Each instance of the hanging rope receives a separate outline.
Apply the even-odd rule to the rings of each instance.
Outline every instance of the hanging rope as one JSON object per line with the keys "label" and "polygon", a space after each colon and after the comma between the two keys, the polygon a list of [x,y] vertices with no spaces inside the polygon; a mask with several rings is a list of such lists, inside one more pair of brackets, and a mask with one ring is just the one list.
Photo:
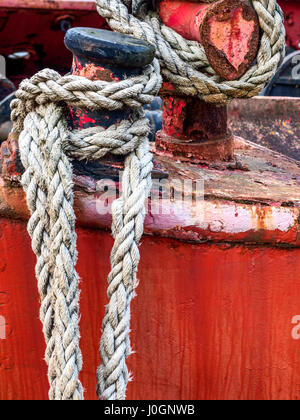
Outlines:
{"label": "hanging rope", "polygon": [[[100,345],[102,363],[97,372],[99,399],[124,399],[129,378],[126,361],[131,352],[129,336],[130,326],[130,303],[135,294],[137,269],[140,257],[138,246],[142,235],[145,215],[144,203],[149,194],[151,185],[152,156],[149,150],[148,137],[149,127],[142,110],[143,105],[151,103],[161,86],[160,63],[164,77],[171,81],[179,92],[189,95],[196,95],[209,102],[225,103],[236,97],[251,97],[258,93],[274,74],[284,56],[284,30],[281,11],[275,0],[251,1],[257,13],[263,33],[256,64],[239,80],[229,82],[221,80],[209,65],[203,49],[197,42],[187,41],[171,29],[163,25],[156,13],[148,11],[148,1],[142,0],[126,1],[126,6],[119,0],[96,0],[98,12],[106,19],[113,30],[146,40],[155,46],[157,59],[143,70],[143,74],[120,82],[91,81],[77,76],[61,76],[54,71],[47,69],[22,82],[11,107],[14,132],[18,133],[21,159],[25,169],[22,179],[31,215],[28,225],[28,231],[32,239],[32,247],[37,257],[36,274],[41,301],[40,315],[47,346],[45,359],[48,365],[48,376],[50,385],[49,398],[53,400],[83,400],[83,389],[78,376],[83,365],[79,344],[79,298],[78,277],[75,268],[77,258],[71,158],[96,160],[108,153],[125,155],[125,165],[122,183],[122,196],[112,204],[112,230],[114,244],[111,255],[111,271],[108,278],[108,303],[103,323],[103,332]],[[107,128],[95,127],[80,131],[68,132],[62,104],[74,105],[78,108],[96,110],[116,110],[131,106],[135,111],[132,121],[125,121]],[[127,6],[131,7],[138,18],[128,12]]]}
{"label": "hanging rope", "polygon": [[[83,399],[83,390],[79,378],[82,363],[79,341],[80,336],[78,324],[79,302],[78,278],[75,268],[77,258],[75,226],[75,217],[73,207],[72,168],[69,158],[95,160],[109,153],[126,156],[122,185],[122,196],[112,204],[112,231],[115,241],[111,256],[111,272],[108,279],[109,284],[108,291],[109,303],[103,323],[103,333],[101,343],[102,364],[98,371],[98,396],[104,399],[124,399],[129,377],[125,361],[131,352],[129,339],[130,321],[130,304],[137,284],[136,275],[139,259],[138,244],[142,235],[145,214],[144,203],[149,194],[151,186],[152,156],[148,144],[149,124],[142,111],[142,105],[152,102],[161,85],[160,72],[151,65],[144,69],[143,75],[119,82],[91,82],[84,78],[70,76],[62,77],[52,70],[44,70],[30,79],[22,82],[12,105],[12,118],[15,132],[20,133],[19,144],[21,159],[25,169],[22,179],[31,215],[28,225],[28,231],[32,239],[32,246],[37,258],[36,273],[41,300],[41,318],[47,346],[46,357],[50,387],[49,396],[50,400]],[[68,132],[61,100],[68,104],[93,109],[119,109],[130,106],[136,110],[132,121],[125,121],[107,128],[95,127],[80,131]]]}

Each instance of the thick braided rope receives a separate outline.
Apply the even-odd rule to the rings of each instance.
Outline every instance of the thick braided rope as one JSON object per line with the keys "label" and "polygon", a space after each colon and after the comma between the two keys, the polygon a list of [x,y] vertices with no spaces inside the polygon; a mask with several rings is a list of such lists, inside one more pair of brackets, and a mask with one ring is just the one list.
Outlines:
{"label": "thick braided rope", "polygon": [[[93,160],[98,159],[108,153],[126,156],[121,197],[113,203],[112,215],[113,221],[112,231],[115,241],[111,256],[112,269],[108,279],[109,283],[108,293],[109,301],[103,323],[103,333],[100,345],[102,364],[98,370],[98,396],[103,399],[125,399],[126,388],[129,378],[126,361],[131,352],[129,336],[130,326],[130,305],[137,283],[136,276],[139,259],[138,243],[142,235],[145,213],[144,204],[151,187],[152,158],[148,143],[149,125],[141,110],[143,104],[152,102],[161,85],[159,70],[149,65],[141,76],[121,82],[104,83],[92,82],[76,76],[62,77],[52,70],[44,70],[29,80],[23,81],[12,105],[12,117],[15,132],[21,132],[19,139],[20,153],[25,170],[22,180],[31,214],[28,229],[32,239],[32,246],[37,258],[36,273],[41,300],[41,318],[47,346],[45,359],[48,365],[48,376],[50,385],[49,398],[53,400],[83,399],[83,390],[79,379],[82,363],[79,341],[80,337],[78,324],[79,304],[78,277],[75,268],[77,256],[74,212],[73,207],[72,168],[68,157]],[[84,108],[88,105],[92,109],[120,109],[129,103],[136,111],[131,121],[124,121],[105,130],[99,127],[78,131],[68,132],[61,101]]]}
{"label": "thick braided rope", "polygon": [[32,238],[33,249],[37,256],[36,273],[41,300],[41,318],[47,346],[46,353],[46,361],[49,367],[48,376],[50,385],[49,398],[53,400],[79,400],[83,398],[83,389],[78,377],[82,365],[81,354],[79,348],[79,332],[78,323],[79,299],[78,278],[75,268],[77,255],[76,250],[75,219],[73,208],[72,175],[72,167],[63,149],[62,145],[66,138],[66,128],[62,109],[54,105],[48,105],[31,112],[24,120],[24,129],[19,138],[20,153],[25,172],[22,178],[22,182],[27,194],[27,203],[32,214],[28,226],[28,230]]}
{"label": "thick braided rope", "polygon": [[156,55],[161,65],[162,73],[166,79],[173,83],[179,92],[187,95],[198,96],[207,102],[218,103],[226,103],[235,98],[249,98],[257,95],[274,75],[285,55],[285,32],[282,11],[275,0],[250,0],[258,15],[262,36],[256,62],[239,80],[231,81],[225,81],[215,74],[206,57],[204,49],[198,42],[186,40],[173,30],[163,25],[157,13],[148,11],[149,2],[145,0],[135,0],[132,5],[133,12],[140,17],[130,14],[126,5],[120,0],[95,0],[99,14],[105,18],[113,30],[145,40],[156,47]]}
{"label": "thick braided rope", "polygon": [[75,76],[62,76],[54,70],[45,69],[33,76],[30,80],[26,80],[21,83],[19,89],[16,94],[17,99],[11,102],[11,119],[14,124],[14,128],[16,132],[21,132],[23,128],[23,122],[26,115],[38,105],[65,102],[78,108],[94,110],[105,109],[110,111],[124,108],[124,106],[139,110],[143,105],[151,103],[153,96],[152,92],[157,92],[161,84],[160,68],[156,59],[152,65],[147,66],[144,70],[143,75],[130,78],[119,82],[91,81],[83,77]]}
{"label": "thick braided rope", "polygon": [[112,231],[115,240],[111,256],[111,263],[112,269],[108,278],[109,283],[108,292],[109,302],[103,322],[103,333],[100,345],[102,363],[98,370],[98,395],[100,399],[115,400],[125,399],[126,386],[129,380],[128,371],[126,365],[126,359],[131,353],[129,338],[130,326],[130,303],[134,295],[134,290],[137,286],[136,276],[140,255],[138,247],[143,231],[145,212],[145,201],[149,194],[151,186],[152,156],[149,152],[149,142],[144,141],[125,159],[125,167],[122,182],[122,197],[113,203],[113,224]]}

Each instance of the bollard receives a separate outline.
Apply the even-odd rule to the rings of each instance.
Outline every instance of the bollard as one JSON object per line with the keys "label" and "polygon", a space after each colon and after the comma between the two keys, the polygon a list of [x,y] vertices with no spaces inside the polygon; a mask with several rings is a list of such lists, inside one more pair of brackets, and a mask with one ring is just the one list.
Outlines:
{"label": "bollard", "polygon": [[198,3],[186,1],[161,0],[158,4],[159,13],[163,22],[167,26],[172,28],[186,39],[198,41],[203,45],[209,62],[215,71],[226,80],[234,80],[239,78],[249,69],[257,54],[259,43],[259,24],[257,15],[255,11],[247,0],[221,0],[212,4],[204,3]]}
{"label": "bollard", "polygon": [[[117,33],[99,29],[87,28],[73,28],[67,32],[65,39],[65,45],[73,54],[73,62],[71,74],[75,75],[85,77],[91,80],[116,81],[141,74],[142,68],[153,61],[155,50],[149,43],[127,36]],[[122,110],[110,111],[105,110],[96,112],[78,109],[74,107],[68,107],[68,124],[71,129],[82,129],[94,126],[101,126],[106,128],[123,120],[131,118],[134,111],[129,108],[123,108]],[[121,156],[115,156],[107,155],[99,162],[94,163],[94,171],[102,171],[105,167],[105,173],[114,176],[118,176],[118,169],[122,169],[124,158]],[[75,162],[74,165],[77,170],[87,173],[89,172],[88,165],[84,162]]]}
{"label": "bollard", "polygon": [[163,119],[162,130],[157,133],[156,138],[156,153],[160,155],[172,157],[181,161],[190,161],[194,163],[199,163],[203,161],[230,161],[233,157],[234,146],[232,134],[227,125],[227,107],[208,104],[197,98],[185,97],[177,93],[172,84],[164,82],[161,92],[163,99]]}
{"label": "bollard", "polygon": [[[213,4],[184,2],[168,0],[162,0],[158,7],[162,21],[168,26],[187,38],[200,41],[204,46],[209,62],[218,75],[228,80],[236,79],[248,70],[257,54],[259,37],[259,28],[257,15],[247,1],[241,0],[228,1],[222,0]],[[171,83],[164,81],[161,93],[163,100],[163,125],[156,137],[156,151],[158,155],[172,157],[181,161],[190,161],[194,163],[220,161],[230,161],[234,155],[234,146],[232,134],[227,123],[227,107],[208,104],[199,99],[178,94]]]}
{"label": "bollard", "polygon": [[[153,46],[146,42],[127,36],[117,33],[99,29],[85,28],[75,28],[68,31],[65,38],[65,45],[73,54],[73,59],[72,74],[75,75],[85,77],[91,80],[118,81],[141,74],[142,68],[153,61],[155,51]],[[121,110],[107,112],[106,110],[101,112],[85,111],[69,107],[69,125],[71,129],[81,129],[90,127],[95,125],[99,125],[106,128],[125,119],[129,119],[133,112],[129,107]]]}

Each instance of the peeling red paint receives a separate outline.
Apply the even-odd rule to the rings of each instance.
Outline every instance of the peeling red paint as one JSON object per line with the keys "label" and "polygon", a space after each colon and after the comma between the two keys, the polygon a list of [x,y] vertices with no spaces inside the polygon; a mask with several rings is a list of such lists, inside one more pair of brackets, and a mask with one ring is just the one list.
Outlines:
{"label": "peeling red paint", "polygon": [[13,133],[11,133],[6,141],[1,144],[0,151],[0,163],[2,175],[10,179],[18,179],[21,175],[21,166],[19,161],[18,152],[18,140],[17,136]]}
{"label": "peeling red paint", "polygon": [[88,123],[96,124],[96,120],[92,118],[89,117],[87,113],[89,111],[79,109],[77,108],[75,109],[70,106],[68,106],[68,112],[70,113],[70,117],[72,120],[72,121],[76,120],[76,124],[77,128],[81,129],[85,127]]}
{"label": "peeling red paint", "polygon": [[208,161],[229,161],[233,155],[233,139],[230,131],[227,126],[227,111],[226,106],[216,106],[212,104],[205,103],[197,98],[180,96],[175,90],[172,84],[164,82],[160,93],[163,99],[163,105],[162,130],[157,133],[156,138],[156,152],[161,155],[167,156],[184,161],[188,161],[196,163]]}
{"label": "peeling red paint", "polygon": [[[210,33],[210,41],[218,50],[223,51],[230,64],[238,71],[240,66],[244,61],[250,47],[250,43],[253,33],[255,25],[255,21],[248,21],[243,18],[243,11],[242,7],[240,7],[231,11],[228,20],[224,21],[218,16],[214,16],[209,19]],[[234,74],[232,74],[231,78],[234,78]]]}
{"label": "peeling red paint", "polygon": [[186,100],[182,98],[170,97],[165,98],[163,105],[163,129],[166,135],[177,137],[181,137],[183,134],[184,128],[183,126],[185,118],[185,113],[184,111],[187,105]]}
{"label": "peeling red paint", "polygon": [[257,54],[259,42],[259,25],[256,13],[248,1],[234,0],[220,0],[212,4],[208,4],[182,1],[164,0],[159,3],[159,11],[163,22],[187,39],[198,41],[203,44],[209,61],[214,70],[224,78],[228,80],[234,80],[240,78],[250,67]]}

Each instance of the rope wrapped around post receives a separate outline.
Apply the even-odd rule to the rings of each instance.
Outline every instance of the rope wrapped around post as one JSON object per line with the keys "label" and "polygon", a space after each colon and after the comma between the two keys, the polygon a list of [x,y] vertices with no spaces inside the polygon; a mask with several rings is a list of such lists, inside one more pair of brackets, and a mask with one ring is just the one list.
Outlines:
{"label": "rope wrapped around post", "polygon": [[[152,158],[148,142],[149,127],[142,110],[143,105],[151,103],[161,86],[161,73],[180,93],[196,96],[208,102],[223,104],[235,98],[248,98],[257,94],[274,75],[284,56],[285,42],[282,11],[275,0],[250,0],[258,15],[262,33],[257,61],[240,80],[224,81],[211,68],[201,45],[194,41],[187,41],[171,29],[162,24],[158,15],[149,9],[149,2],[145,0],[95,0],[99,14],[106,19],[113,30],[145,40],[156,47],[156,58],[151,65],[145,67],[143,74],[118,82],[92,81],[76,76],[61,76],[54,71],[47,69],[22,82],[11,107],[14,132],[18,133],[21,158],[25,171],[22,180],[31,214],[27,229],[32,239],[32,247],[37,257],[36,274],[41,301],[41,317],[47,347],[46,357],[50,387],[49,398],[53,400],[83,400],[83,388],[78,377],[82,367],[82,359],[79,344],[79,298],[78,277],[75,268],[77,258],[71,158],[95,160],[109,153],[125,155],[125,167],[122,182],[122,196],[112,204],[112,232],[115,240],[111,255],[111,271],[108,278],[108,292],[109,302],[103,322],[103,333],[100,345],[102,363],[98,370],[98,395],[100,399],[125,399],[126,387],[130,378],[126,365],[126,359],[130,354],[130,302],[134,296],[137,283],[136,275],[140,257],[138,247],[143,231],[145,212],[144,204],[151,187]],[[81,131],[69,132],[65,121],[63,104],[94,110],[104,109],[117,110],[125,106],[133,108],[136,112],[132,121],[124,121],[105,130],[97,127]],[[215,0],[203,0],[209,3]]]}
{"label": "rope wrapped around post", "polygon": [[[28,231],[32,239],[32,247],[37,257],[36,274],[41,301],[40,316],[47,346],[45,358],[48,365],[48,376],[50,385],[49,398],[53,400],[83,400],[83,389],[79,379],[82,363],[79,341],[80,336],[78,323],[79,305],[78,277],[75,268],[77,258],[75,226],[75,216],[73,208],[72,168],[70,158],[96,160],[108,153],[126,156],[122,184],[122,196],[112,204],[112,231],[115,241],[111,256],[111,268],[108,291],[109,303],[103,323],[103,333],[100,346],[102,363],[98,370],[98,394],[101,399],[125,399],[125,392],[129,377],[125,361],[131,352],[129,337],[130,325],[130,305],[137,283],[136,274],[140,256],[138,246],[142,234],[145,214],[144,203],[149,194],[151,186],[152,155],[149,151],[149,124],[142,111],[142,105],[152,102],[161,85],[159,69],[155,61],[153,66],[145,67],[143,75],[120,82],[91,82],[87,79],[75,76],[61,77],[58,73],[47,69],[22,82],[17,93],[17,98],[12,104],[12,118],[15,132],[20,133],[19,144],[21,159],[25,169],[22,179],[31,215],[28,225]],[[81,107],[119,109],[130,104],[136,111],[132,121],[124,121],[105,130],[100,127],[89,128],[81,131],[68,132],[61,101]]]}
{"label": "rope wrapped around post", "polygon": [[[115,31],[130,35],[147,41],[156,47],[156,58],[160,61],[162,76],[173,84],[177,91],[189,96],[197,96],[207,102],[219,104],[225,104],[236,98],[251,98],[260,92],[275,74],[285,55],[285,30],[283,22],[283,12],[275,0],[249,0],[257,13],[262,33],[261,40],[256,62],[239,80],[225,81],[217,75],[210,65],[202,45],[195,41],[186,40],[172,29],[162,24],[160,16],[149,8],[151,3],[147,0],[133,0],[132,5],[133,15],[128,12],[127,2],[120,0],[95,0],[99,14],[106,19],[110,27]],[[203,0],[207,3],[213,3],[218,0]]]}

